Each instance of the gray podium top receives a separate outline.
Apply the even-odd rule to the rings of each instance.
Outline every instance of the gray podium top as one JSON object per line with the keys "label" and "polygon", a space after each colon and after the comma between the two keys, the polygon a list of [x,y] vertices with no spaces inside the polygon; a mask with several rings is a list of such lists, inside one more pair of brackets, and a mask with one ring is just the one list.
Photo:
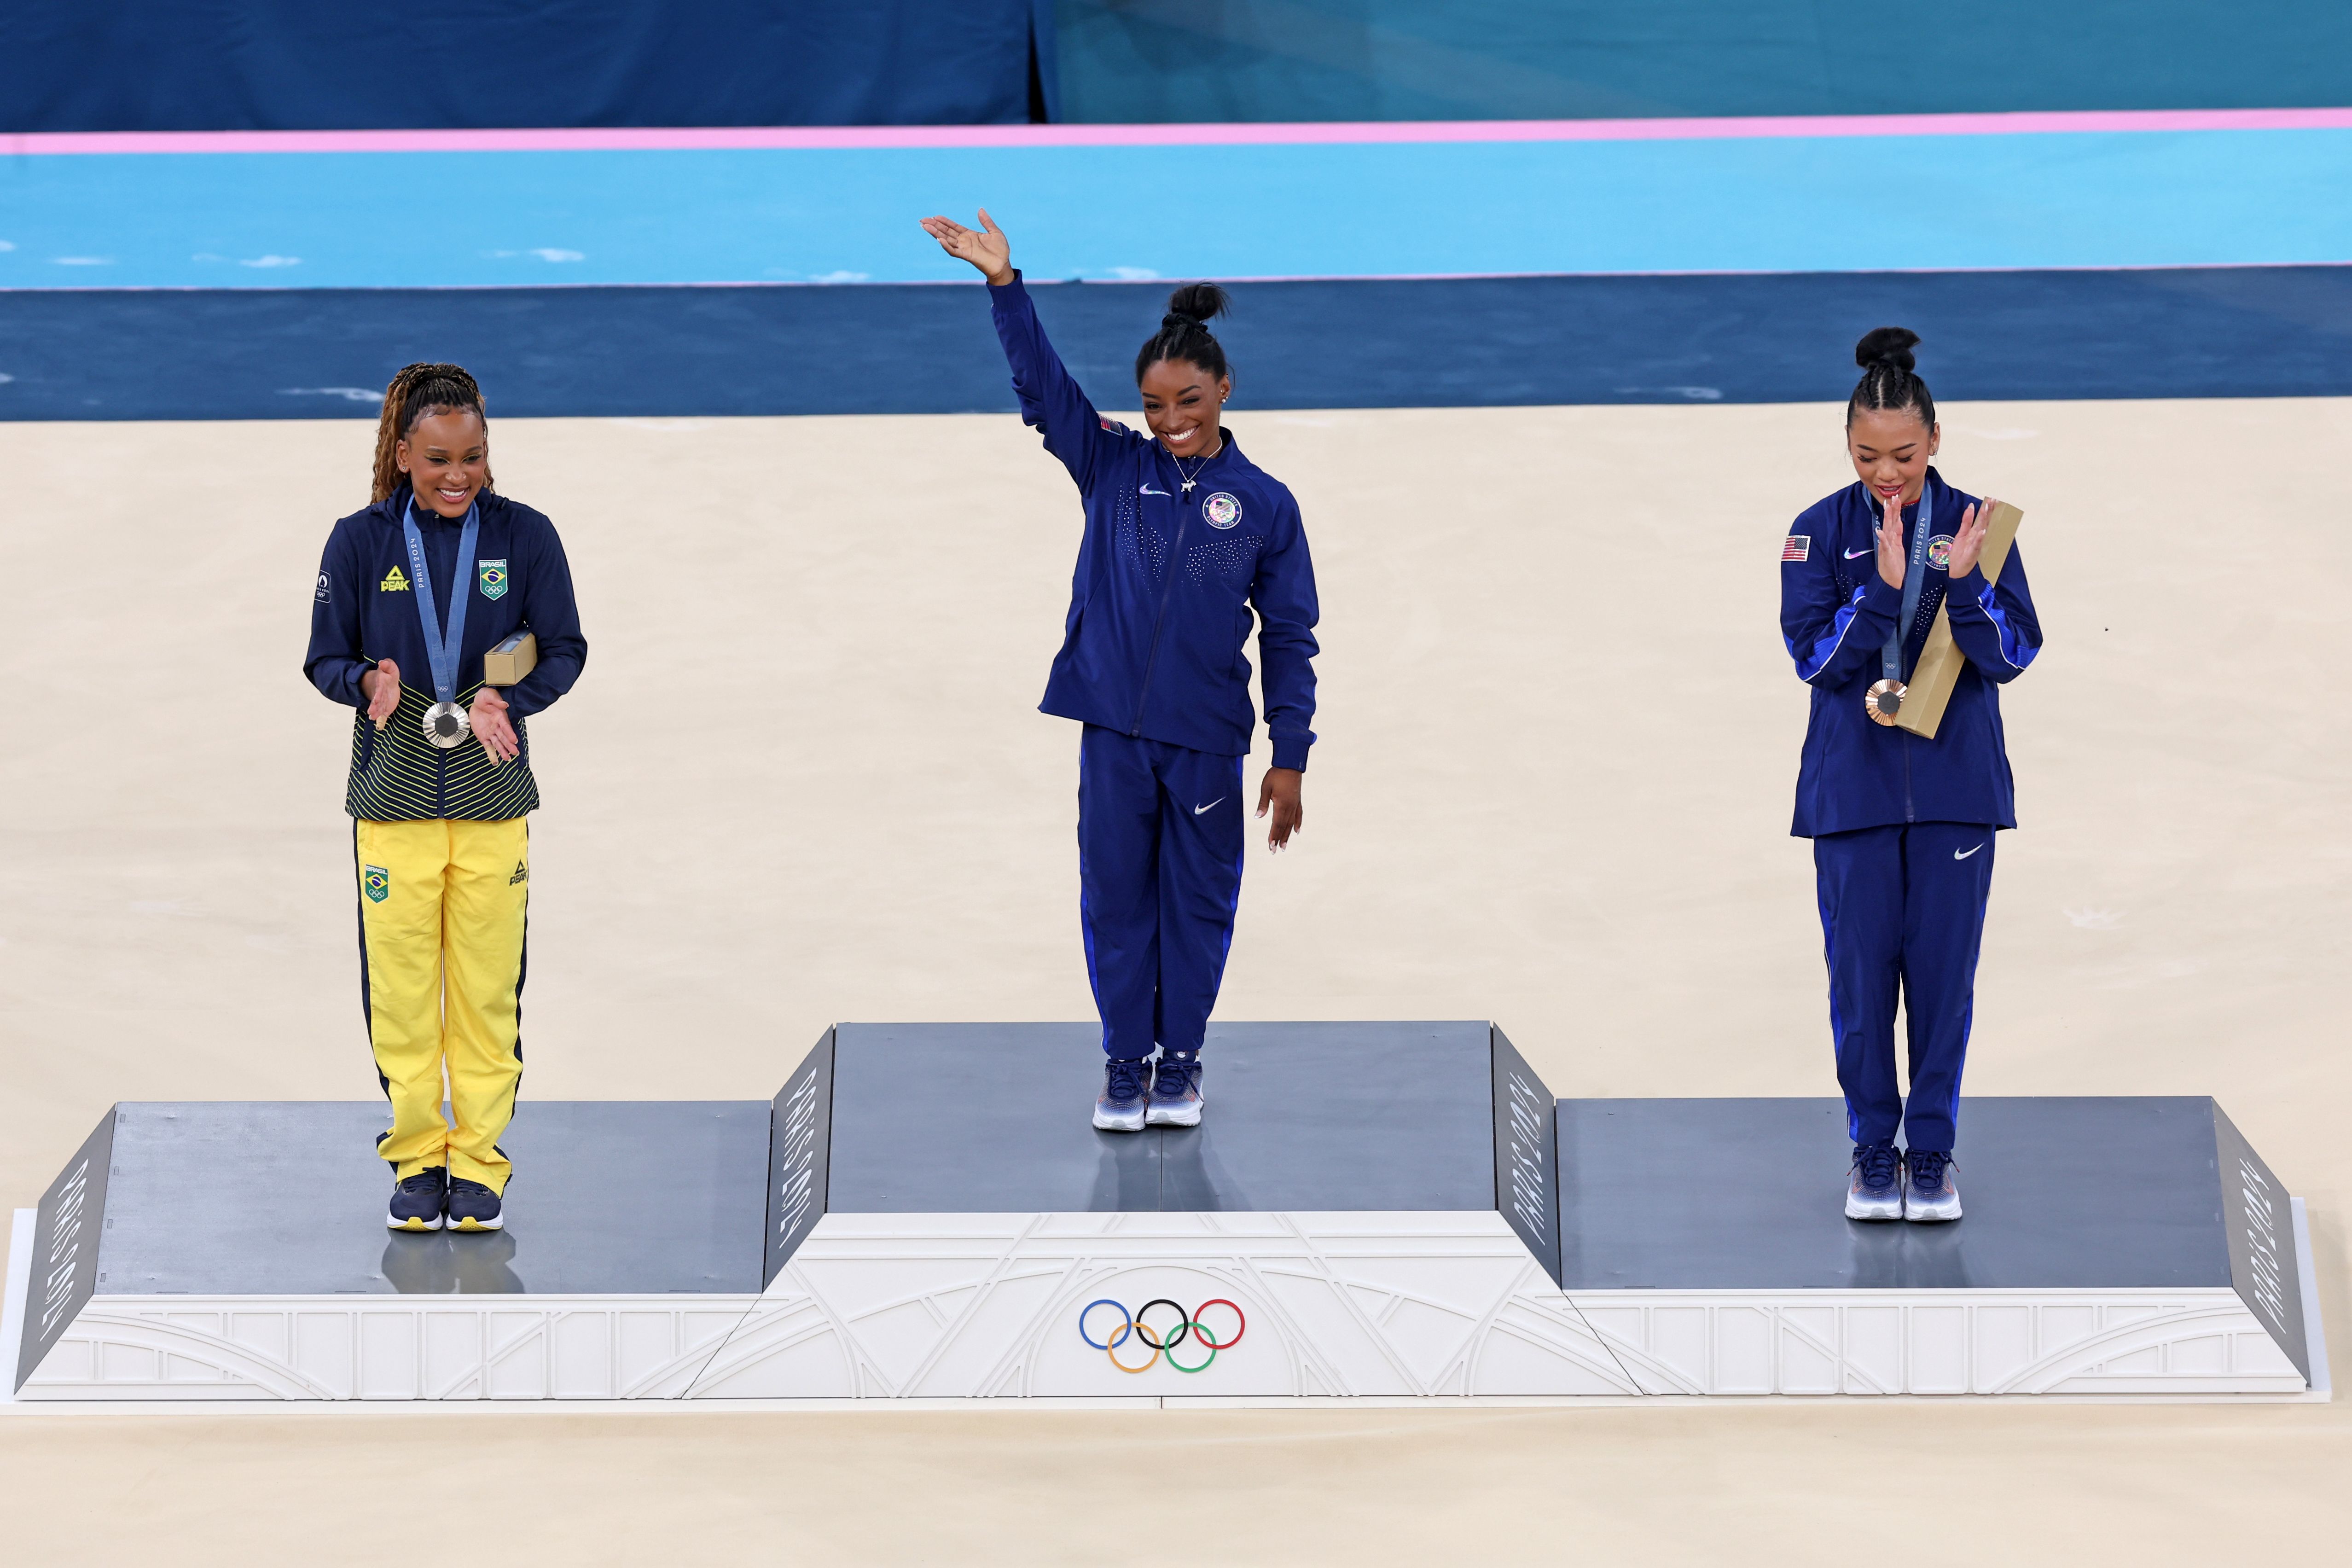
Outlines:
{"label": "gray podium top", "polygon": [[1963,1100],[1956,1166],[1966,1217],[1945,1225],[1849,1222],[1841,1211],[1851,1153],[1841,1101],[1832,1099],[1562,1100],[1557,1110],[1562,1193],[1562,1282],[1568,1289],[2175,1288],[2233,1284],[2212,1101],[2206,1098],[1969,1098]]}
{"label": "gray podium top", "polygon": [[1211,1024],[1202,1054],[1207,1112],[1200,1128],[1099,1133],[1088,1122],[1104,1068],[1097,1024],[840,1024],[835,1033],[827,1207],[831,1212],[1323,1211],[1492,1209],[1496,1206],[1491,1026],[1483,1022]]}
{"label": "gray podium top", "polygon": [[768,1102],[524,1102],[501,1142],[518,1170],[506,1195],[506,1229],[491,1234],[405,1234],[385,1230],[380,1215],[391,1194],[390,1170],[372,1151],[389,1118],[382,1102],[126,1102],[116,1109],[98,1264],[98,1293],[281,1294],[390,1293],[755,1292],[760,1289],[770,1110]]}

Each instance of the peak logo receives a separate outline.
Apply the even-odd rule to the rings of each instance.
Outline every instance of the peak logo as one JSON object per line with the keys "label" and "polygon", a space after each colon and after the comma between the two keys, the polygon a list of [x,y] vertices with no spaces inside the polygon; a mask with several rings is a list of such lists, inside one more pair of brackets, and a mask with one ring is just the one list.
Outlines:
{"label": "peak logo", "polygon": [[[1081,1339],[1091,1348],[1104,1352],[1113,1366],[1125,1373],[1137,1375],[1150,1370],[1164,1357],[1170,1366],[1181,1373],[1193,1373],[1207,1370],[1220,1351],[1230,1349],[1240,1342],[1246,1330],[1246,1320],[1238,1305],[1225,1299],[1211,1299],[1187,1314],[1177,1301],[1163,1298],[1150,1301],[1131,1314],[1122,1303],[1106,1298],[1089,1302],[1078,1314],[1077,1328]],[[1225,1307],[1234,1318],[1229,1339],[1216,1340],[1202,1320],[1213,1307]],[[1098,1342],[1088,1332],[1090,1322],[1107,1321],[1095,1316],[1102,1307],[1118,1311],[1123,1321],[1105,1341]],[[1139,1340],[1151,1351],[1149,1358],[1135,1365],[1120,1358],[1120,1348],[1131,1339]],[[1188,1366],[1174,1352],[1190,1337],[1208,1351],[1206,1356]],[[1177,1314],[1177,1321],[1164,1328],[1155,1328],[1145,1321],[1152,1309],[1165,1305]]]}

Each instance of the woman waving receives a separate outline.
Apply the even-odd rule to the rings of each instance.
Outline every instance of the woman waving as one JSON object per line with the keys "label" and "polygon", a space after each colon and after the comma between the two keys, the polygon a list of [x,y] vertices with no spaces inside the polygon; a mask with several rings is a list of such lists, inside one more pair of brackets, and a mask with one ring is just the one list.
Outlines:
{"label": "woman waving", "polygon": [[1086,513],[1063,639],[1040,710],[1083,723],[1079,761],[1081,926],[1108,1065],[1093,1125],[1110,1131],[1198,1123],[1202,1102],[1200,1052],[1232,937],[1244,855],[1244,765],[1255,724],[1244,648],[1255,614],[1272,764],[1262,778],[1255,807],[1278,851],[1301,826],[1301,784],[1312,736],[1318,597],[1298,507],[1288,489],[1244,457],[1220,416],[1233,384],[1224,353],[1205,324],[1226,307],[1224,292],[1209,283],[1179,288],[1135,363],[1149,437],[1097,414],[1049,344],[1010,255],[1009,241],[983,209],[979,231],[937,216],[921,225],[947,251],[982,271],[1024,416],[1077,483]]}

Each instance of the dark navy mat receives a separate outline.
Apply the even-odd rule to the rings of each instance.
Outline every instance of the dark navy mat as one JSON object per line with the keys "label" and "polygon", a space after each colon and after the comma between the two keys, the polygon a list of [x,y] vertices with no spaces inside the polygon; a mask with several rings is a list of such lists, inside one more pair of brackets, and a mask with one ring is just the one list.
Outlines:
{"label": "dark navy mat", "polygon": [[[1237,367],[1235,408],[1819,401],[1843,397],[1852,384],[1851,344],[1869,327],[1901,322],[1923,333],[1922,368],[1944,399],[2053,399],[2352,395],[2352,266],[2153,270],[1779,274],[1267,282],[1234,285],[1237,315],[1221,331]],[[456,359],[478,372],[498,415],[547,416],[1003,412],[1015,406],[979,289],[935,284],[751,288],[604,288],[420,290],[0,291],[0,419],[170,419],[370,416],[389,374],[412,359]],[[1159,321],[1166,283],[1041,285],[1038,308],[1066,357],[1103,405],[1129,403],[1133,351]]]}

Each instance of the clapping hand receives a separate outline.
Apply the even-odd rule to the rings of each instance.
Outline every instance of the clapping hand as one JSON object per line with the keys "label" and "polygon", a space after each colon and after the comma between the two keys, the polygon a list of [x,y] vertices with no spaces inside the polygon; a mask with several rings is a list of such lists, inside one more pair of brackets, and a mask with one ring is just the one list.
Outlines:
{"label": "clapping hand", "polygon": [[519,756],[520,743],[509,713],[507,701],[498,689],[485,685],[478,690],[468,709],[469,727],[494,767]]}
{"label": "clapping hand", "polygon": [[1883,522],[1876,535],[1878,569],[1883,581],[1895,588],[1903,587],[1908,565],[1909,549],[1902,521],[1902,501],[1899,494],[1885,499]]}
{"label": "clapping hand", "polygon": [[1954,539],[1947,570],[1951,579],[1963,578],[1977,567],[1989,528],[1990,515],[1999,503],[1990,498],[1987,498],[1967,509]]}
{"label": "clapping hand", "polygon": [[1013,280],[1013,273],[1010,260],[1009,240],[982,207],[978,214],[982,228],[977,232],[941,216],[920,220],[920,227],[940,243],[943,250],[978,268],[992,285],[1002,286]]}
{"label": "clapping hand", "polygon": [[388,658],[379,661],[374,668],[363,673],[361,679],[362,692],[368,698],[366,716],[380,732],[396,710],[401,690],[399,671],[396,663]]}

